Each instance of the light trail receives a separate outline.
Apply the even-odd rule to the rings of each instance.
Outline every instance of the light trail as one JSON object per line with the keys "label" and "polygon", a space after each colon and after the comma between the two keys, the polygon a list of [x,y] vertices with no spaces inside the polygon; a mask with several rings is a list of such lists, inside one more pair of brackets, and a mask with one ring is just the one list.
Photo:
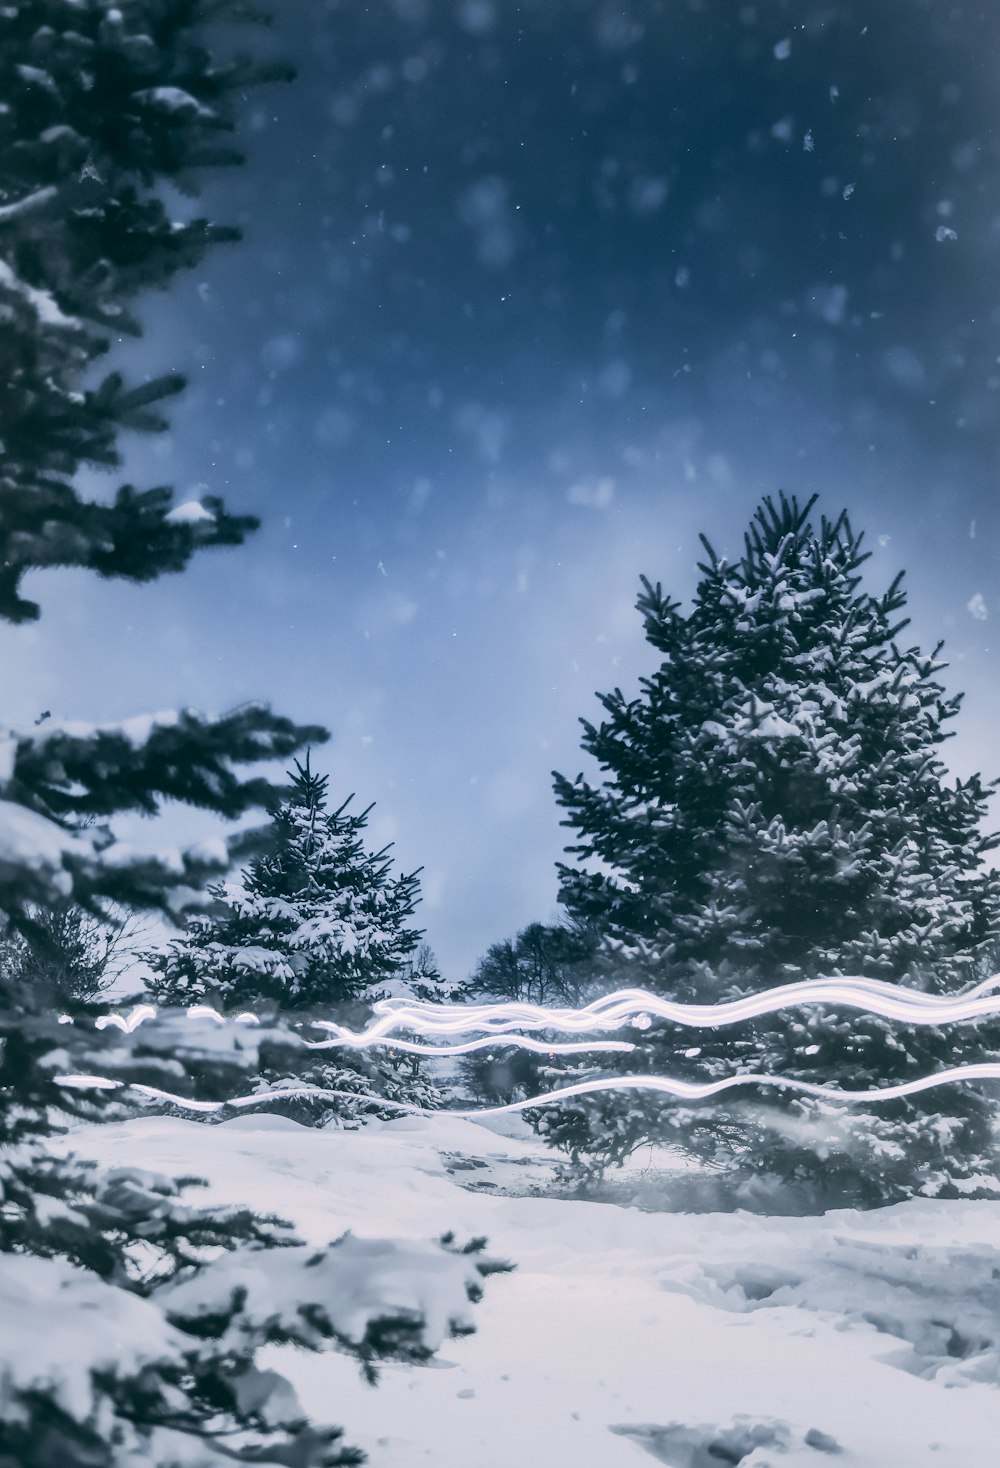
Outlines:
{"label": "light trail", "polygon": [[495,1034],[514,1028],[559,1030],[565,1033],[622,1028],[652,1015],[691,1028],[717,1028],[794,1007],[817,1004],[848,1008],[918,1025],[939,1025],[1000,1016],[1000,995],[985,992],[987,985],[1000,984],[1000,976],[958,996],[931,995],[883,980],[863,978],[800,981],[718,1004],[690,1004],[667,1000],[642,989],[623,989],[602,997],[577,1010],[512,1002],[481,1005],[435,1005],[424,1001],[384,1000],[373,1006],[379,1017],[361,1033],[368,1037],[384,1036],[401,1027],[429,1034],[464,1033],[477,1030]]}
{"label": "light trail", "polygon": [[[511,1033],[518,1030],[552,1030],[566,1034],[613,1030],[630,1026],[646,1029],[653,1017],[690,1028],[717,1028],[793,1008],[817,1004],[852,1009],[919,1026],[968,1022],[1000,1015],[999,974],[956,996],[933,995],[882,980],[858,977],[799,981],[717,1004],[688,1004],[667,1000],[640,988],[623,989],[599,998],[578,1009],[544,1006],[512,1001],[478,1005],[444,1004],[402,999],[380,1000],[373,1007],[376,1018],[360,1032],[330,1021],[307,1021],[312,1026],[332,1033],[329,1041],[303,1042],[312,1048],[350,1048],[361,1050],[379,1044],[390,1044],[414,1054],[460,1054],[484,1047],[476,1040],[453,1046],[414,1047],[412,1042],[392,1038],[402,1031],[443,1038],[471,1034],[523,1043],[525,1049],[540,1048]],[[98,1029],[114,1026],[129,1034],[159,1013],[155,1006],[143,1003],[126,1016],[115,1013],[96,1020]],[[209,1005],[199,1004],[188,1009],[188,1019],[208,1018],[221,1025],[228,1017]],[[247,1010],[231,1017],[235,1023],[261,1024],[260,1018]],[[549,1043],[539,1047],[547,1053],[575,1053],[571,1049]],[[605,1048],[604,1041],[580,1046],[580,1050]]]}
{"label": "light trail", "polygon": [[[95,1025],[96,1029],[116,1028],[125,1033],[134,1033],[141,1024],[158,1017],[161,1011],[156,1005],[146,1003],[135,1006],[127,1017],[117,1012],[96,1018]],[[228,1016],[211,1006],[203,1004],[194,1004],[186,1009],[186,1019],[193,1020],[204,1018],[210,1019],[221,1025],[230,1022],[257,1025],[261,1023],[259,1017],[250,1011],[244,1011]],[[60,1016],[60,1022],[73,1022],[70,1016]]]}
{"label": "light trail", "polygon": [[[608,1077],[579,1082],[538,1096],[495,1107],[462,1109],[443,1113],[464,1118],[513,1113],[542,1108],[583,1096],[605,1092],[643,1090],[691,1101],[704,1100],[747,1085],[786,1090],[845,1104],[875,1104],[914,1095],[946,1084],[982,1080],[1000,1080],[1000,1063],[985,1062],[953,1067],[911,1080],[877,1088],[862,1090],[842,1090],[818,1083],[754,1072],[701,1083],[660,1076]],[[427,1116],[438,1114],[440,1110],[387,1101],[383,1098],[308,1085],[275,1089],[230,1097],[220,1101],[198,1101],[155,1087],[115,1080],[96,1075],[68,1074],[53,1076],[54,1083],[73,1090],[128,1090],[148,1099],[159,1100],[199,1113],[214,1113],[229,1107],[240,1109],[278,1099],[306,1098],[345,1099]]]}
{"label": "light trail", "polygon": [[[372,1007],[377,1017],[360,1032],[326,1019],[304,1023],[329,1033],[330,1039],[314,1041],[299,1037],[305,1049],[320,1051],[344,1048],[362,1051],[377,1045],[420,1056],[463,1055],[500,1045],[551,1055],[633,1051],[636,1045],[626,1041],[583,1039],[576,1041],[537,1040],[517,1031],[544,1030],[578,1035],[626,1027],[649,1028],[653,1016],[690,1028],[717,1028],[792,1008],[819,1004],[856,1010],[915,1025],[937,1025],[973,1021],[1000,1015],[999,974],[956,996],[931,995],[882,980],[859,977],[802,981],[713,1005],[677,1003],[637,988],[618,990],[578,1009],[510,1002],[470,1005],[399,999],[380,1000]],[[1000,1079],[1000,1063],[986,1062],[955,1067],[925,1077],[867,1091],[851,1092],[816,1083],[754,1072],[703,1083],[653,1076],[606,1077],[587,1080],[507,1106],[456,1113],[470,1116],[522,1111],[605,1091],[647,1090],[685,1100],[703,1100],[746,1084],[785,1089],[846,1103],[886,1101],[959,1081]],[[345,1099],[355,1094],[311,1086],[281,1088],[215,1102],[198,1101],[156,1088],[85,1075],[55,1076],[56,1083],[71,1089],[123,1090],[195,1111],[211,1112],[292,1097]],[[127,1016],[114,1012],[95,1021],[98,1029],[113,1027],[130,1034],[161,1013],[153,1004],[139,1004]],[[186,1020],[261,1025],[260,1017],[247,1010],[229,1017],[206,1003],[189,1007]],[[399,1030],[437,1039],[471,1033],[474,1037],[459,1043],[423,1045],[400,1037]],[[420,1113],[422,1109],[380,1100],[376,1103]]]}
{"label": "light trail", "polygon": [[[159,1012],[156,1006],[152,1004],[141,1004],[136,1006],[127,1017],[117,1012],[104,1016],[98,1017],[95,1022],[95,1028],[102,1030],[108,1028],[116,1028],[125,1033],[131,1034],[143,1023],[150,1019],[155,1019]],[[188,1017],[193,1017],[189,1008]]]}
{"label": "light trail", "polygon": [[[301,1040],[304,1046],[312,1050],[343,1048],[365,1050],[378,1043],[405,1053],[427,1056],[462,1055],[498,1045],[505,1045],[547,1055],[571,1055],[596,1052],[632,1052],[636,1046],[628,1041],[545,1042],[503,1032],[457,1045],[421,1045],[397,1038],[393,1030],[373,1033],[370,1028],[358,1033],[333,1021],[308,1021],[309,1026],[331,1032],[333,1038],[322,1041]],[[153,1004],[140,1004],[127,1017],[117,1012],[94,1021],[97,1029],[115,1028],[132,1035],[142,1024],[159,1017],[161,1011]],[[228,1016],[211,1006],[200,1004],[188,1007],[184,1017],[188,1020],[208,1019],[221,1026],[230,1022],[260,1026],[261,1018],[248,1010]],[[75,1023],[69,1015],[60,1015],[59,1023]]]}
{"label": "light trail", "polygon": [[328,1021],[313,1022],[313,1027],[337,1032],[336,1037],[323,1041],[302,1041],[309,1050],[323,1050],[335,1048],[368,1049],[374,1044],[381,1044],[393,1050],[428,1057],[462,1055],[503,1045],[546,1055],[570,1055],[597,1052],[633,1052],[636,1048],[634,1043],[623,1041],[558,1042],[537,1041],[526,1036],[500,1033],[458,1044],[421,1045],[394,1037],[376,1036],[373,1040],[367,1031],[356,1033]]}
{"label": "light trail", "polygon": [[541,1096],[490,1108],[459,1111],[450,1114],[466,1117],[512,1113],[533,1109],[594,1093],[625,1090],[647,1090],[686,1100],[703,1100],[745,1085],[782,1089],[848,1104],[877,1103],[909,1096],[944,1085],[962,1081],[1000,1080],[1000,1063],[984,1062],[949,1068],[923,1077],[878,1088],[863,1090],[841,1090],[817,1083],[753,1072],[704,1083],[687,1082],[674,1078],[653,1076],[599,1078],[559,1088]]}
{"label": "light trail", "polygon": [[981,995],[1000,988],[1000,972],[983,980],[969,989],[963,992],[961,997],[968,998],[977,997]]}

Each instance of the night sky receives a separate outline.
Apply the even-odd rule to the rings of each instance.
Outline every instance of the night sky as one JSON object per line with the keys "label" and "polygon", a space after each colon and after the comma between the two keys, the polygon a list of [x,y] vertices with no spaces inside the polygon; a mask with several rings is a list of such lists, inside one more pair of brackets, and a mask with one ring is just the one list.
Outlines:
{"label": "night sky", "polygon": [[[247,166],[209,179],[199,208],[246,231],[168,293],[141,303],[147,337],[120,354],[132,376],[178,368],[192,379],[165,439],[131,444],[127,478],[175,485],[182,500],[208,491],[264,518],[264,528],[243,550],[204,554],[185,575],[134,588],[63,572],[35,581],[45,609],[39,627],[2,632],[6,712],[105,719],[179,703],[220,710],[253,696],[334,732],[319,758],[338,800],[353,790],[406,869],[424,866],[421,920],[447,974],[461,978],[488,944],[554,912],[556,860],[565,841],[548,772],[580,770],[578,716],[596,717],[595,689],[630,688],[654,663],[633,607],[640,571],[687,598],[695,586],[698,530],[733,552],[762,492],[812,493],[868,531],[872,590],[906,567],[916,641],[946,640],[949,687],[968,693],[948,754],[955,771],[999,775],[1000,670],[993,630],[1000,611],[997,406],[1000,390],[1000,9],[993,0],[759,0],[646,0],[626,6],[593,0],[287,0],[265,48],[297,65],[298,81],[249,95],[243,133]],[[165,823],[169,835],[201,834],[188,815]]]}

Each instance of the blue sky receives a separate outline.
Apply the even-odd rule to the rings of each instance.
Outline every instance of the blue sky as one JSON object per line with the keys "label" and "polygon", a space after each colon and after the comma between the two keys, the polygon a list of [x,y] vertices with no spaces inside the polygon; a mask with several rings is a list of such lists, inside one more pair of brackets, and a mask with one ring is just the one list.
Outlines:
{"label": "blue sky", "polygon": [[265,519],[243,550],[205,555],[183,576],[138,589],[65,573],[49,577],[42,623],[0,633],[9,716],[113,717],[178,703],[219,710],[252,696],[333,730],[320,758],[336,793],[374,802],[373,840],[393,840],[402,866],[424,866],[422,921],[446,971],[460,977],[491,942],[553,911],[562,842],[549,771],[580,768],[577,718],[596,716],[595,690],[630,685],[652,665],[633,606],[640,571],[684,598],[694,589],[698,530],[735,552],[759,495],[782,488],[812,494],[868,531],[873,589],[906,567],[916,640],[946,639],[950,685],[968,693],[948,754],[957,772],[997,773],[998,464],[1000,175],[992,66],[1000,20],[990,6],[887,0],[875,8],[843,2],[602,5],[599,0],[380,0],[368,5],[311,3],[283,9],[267,46],[299,67],[298,81],[247,99],[244,169],[210,180],[193,207],[243,227],[246,237],[142,309],[147,337],[120,354],[131,375],[180,368],[192,379],[165,438],[129,445],[128,479],[175,485],[182,500],[209,491]]}

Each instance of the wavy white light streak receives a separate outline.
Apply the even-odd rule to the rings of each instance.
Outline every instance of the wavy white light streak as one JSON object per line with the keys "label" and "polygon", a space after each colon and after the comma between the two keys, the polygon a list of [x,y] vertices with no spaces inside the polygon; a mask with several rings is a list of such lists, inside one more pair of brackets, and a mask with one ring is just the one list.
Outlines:
{"label": "wavy white light streak", "polygon": [[[461,1055],[498,1045],[507,1045],[547,1055],[572,1055],[595,1052],[632,1052],[635,1045],[627,1041],[541,1042],[519,1035],[499,1033],[458,1045],[421,1045],[397,1038],[391,1029],[384,1031],[369,1028],[358,1033],[331,1021],[309,1021],[310,1027],[331,1031],[332,1039],[321,1041],[302,1040],[307,1049],[321,1050],[337,1048],[367,1049],[378,1043],[405,1053],[427,1056]],[[134,1033],[143,1023],[158,1017],[160,1011],[153,1004],[140,1004],[127,1017],[116,1012],[95,1020],[96,1029],[116,1028],[125,1033]],[[209,1019],[220,1026],[232,1022],[260,1026],[261,1019],[248,1010],[228,1016],[211,1006],[200,1004],[188,1007],[185,1016],[187,1020]],[[73,1024],[71,1016],[61,1015],[58,1022]]]}
{"label": "wavy white light streak", "polygon": [[[130,1034],[148,1020],[155,1019],[160,1012],[157,1006],[148,1003],[136,1005],[127,1017],[117,1012],[97,1018],[94,1025],[96,1029],[115,1028]],[[260,1025],[260,1018],[248,1010],[228,1016],[209,1005],[197,1004],[187,1007],[186,1016],[189,1020],[208,1018],[222,1025],[229,1022]],[[73,1022],[69,1016],[60,1016],[60,1022]]]}
{"label": "wavy white light streak", "polygon": [[[910,1096],[949,1083],[982,1080],[1000,1080],[1000,1063],[986,1062],[948,1068],[926,1076],[878,1088],[862,1090],[842,1090],[817,1083],[753,1072],[704,1083],[688,1082],[668,1077],[650,1076],[598,1078],[566,1086],[544,1094],[496,1107],[467,1109],[448,1113],[465,1118],[535,1110],[582,1096],[610,1091],[647,1090],[683,1100],[702,1100],[748,1085],[787,1090],[845,1104],[869,1103],[874,1104]],[[52,1077],[56,1084],[75,1090],[128,1090],[142,1096],[201,1113],[215,1113],[228,1107],[243,1108],[272,1100],[305,1097],[332,1099],[349,1099],[379,1108],[387,1107],[420,1115],[434,1115],[430,1109],[309,1085],[281,1088],[230,1097],[221,1101],[196,1101],[156,1087],[123,1082],[95,1075],[69,1074]]]}
{"label": "wavy white light streak", "polygon": [[483,1049],[504,1045],[547,1055],[569,1055],[596,1052],[633,1052],[636,1047],[633,1043],[624,1041],[553,1042],[535,1040],[525,1036],[501,1033],[457,1044],[421,1045],[394,1037],[390,1038],[380,1035],[372,1036],[370,1031],[353,1032],[330,1021],[317,1021],[311,1026],[335,1032],[335,1037],[324,1041],[303,1041],[306,1047],[313,1050],[339,1048],[366,1049],[375,1044],[383,1044],[392,1049],[415,1055],[432,1056],[464,1055]]}
{"label": "wavy white light streak", "polygon": [[[374,1006],[379,1016],[362,1034],[375,1038],[402,1027],[430,1034],[465,1033],[477,1031],[496,1033],[513,1028],[550,1029],[571,1032],[621,1028],[644,1016],[656,1016],[676,1024],[697,1028],[716,1028],[793,1007],[816,1004],[854,1009],[917,1025],[938,1025],[978,1019],[1000,1014],[1000,995],[986,993],[986,983],[957,997],[928,994],[886,981],[866,978],[800,981],[714,1005],[681,1003],[664,999],[643,989],[625,989],[606,995],[579,1009],[558,1008],[512,1002],[482,1005],[435,1005],[421,1001],[385,1000]],[[987,984],[1000,983],[1000,975]]]}
{"label": "wavy white light streak", "polygon": [[687,1082],[669,1077],[648,1076],[599,1078],[559,1088],[540,1097],[529,1098],[502,1106],[454,1113],[461,1116],[500,1114],[524,1111],[594,1093],[625,1090],[647,1090],[686,1100],[702,1100],[745,1085],[778,1088],[849,1104],[882,1102],[912,1095],[943,1085],[961,1081],[1000,1080],[1000,1063],[982,1062],[949,1068],[923,1077],[878,1088],[862,1090],[840,1090],[817,1083],[753,1072],[704,1083]]}
{"label": "wavy white light streak", "polygon": [[961,997],[967,998],[976,997],[996,989],[1000,986],[1000,972],[983,980],[979,983],[964,992]]}
{"label": "wavy white light streak", "polygon": [[[460,1054],[484,1047],[482,1039],[461,1045],[421,1047],[392,1037],[402,1029],[428,1036],[479,1035],[498,1041],[510,1035],[510,1043],[554,1054],[626,1046],[627,1042],[595,1042],[577,1047],[529,1043],[526,1037],[510,1034],[517,1030],[553,1030],[568,1034],[647,1026],[651,1016],[691,1028],[716,1028],[794,1007],[817,1004],[853,1009],[916,1025],[939,1025],[1000,1016],[999,974],[954,997],[928,994],[879,979],[852,977],[794,982],[742,998],[711,1005],[679,1004],[638,988],[618,990],[578,1009],[506,1001],[488,1004],[435,1004],[418,1000],[385,999],[372,1006],[377,1017],[358,1033],[331,1021],[313,1021],[311,1026],[331,1032],[331,1040],[306,1043],[314,1048],[366,1048],[383,1043],[417,1054]],[[129,1034],[159,1013],[154,1005],[138,1005],[127,1017],[116,1013],[97,1020],[98,1029],[114,1026]],[[208,1018],[222,1025],[228,1017],[209,1005],[199,1004],[188,1009],[189,1019]],[[229,1017],[238,1023],[261,1024],[259,1017],[248,1011]]]}

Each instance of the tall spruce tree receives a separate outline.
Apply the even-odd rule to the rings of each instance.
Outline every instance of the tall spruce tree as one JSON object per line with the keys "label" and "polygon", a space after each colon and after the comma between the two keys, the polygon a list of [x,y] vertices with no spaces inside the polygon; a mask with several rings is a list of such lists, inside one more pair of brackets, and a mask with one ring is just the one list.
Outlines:
{"label": "tall spruce tree", "polygon": [[[424,1360],[447,1330],[468,1330],[465,1307],[492,1268],[475,1243],[461,1251],[448,1239],[425,1246],[345,1238],[319,1252],[297,1241],[287,1227],[246,1210],[199,1208],[187,1201],[187,1184],[128,1166],[105,1172],[46,1144],[69,1120],[118,1114],[104,1103],[123,1092],[79,1090],[73,1073],[103,1072],[110,1087],[143,1081],[180,1090],[188,1083],[168,1041],[63,1023],[61,982],[46,965],[11,963],[0,973],[0,1322],[31,1326],[0,1330],[0,1468],[118,1468],[140,1463],[335,1465],[361,1461],[336,1429],[309,1424],[289,1382],[254,1359],[261,1345],[278,1341],[348,1350],[371,1376],[379,1358]],[[144,582],[183,566],[198,547],[238,542],[255,522],[228,515],[218,499],[173,509],[169,490],[121,488],[110,503],[85,501],[74,480],[82,464],[116,465],[118,430],[162,428],[156,404],[180,385],[174,378],[129,389],[117,374],[93,388],[87,371],[115,334],[139,330],[129,304],[138,290],[161,285],[231,231],[170,218],[163,183],[190,186],[192,169],[237,159],[218,139],[232,125],[235,97],[266,72],[249,61],[218,62],[204,44],[205,22],[253,20],[253,9],[237,0],[19,0],[0,9],[0,615],[17,623],[39,615],[20,587],[25,571],[65,564]],[[238,772],[245,763],[287,758],[326,735],[252,705],[216,719],[185,711],[100,726],[53,722],[0,735],[0,913],[14,944],[59,957],[51,928],[59,912],[168,909],[255,839],[207,842],[190,850],[144,853],[115,838],[111,822],[121,811],[154,814],[168,798],[232,817],[276,801],[272,782]],[[223,1053],[209,1044],[224,1086],[256,1064],[262,1033]]]}
{"label": "tall spruce tree", "polygon": [[[953,992],[976,976],[1000,929],[1000,875],[983,864],[996,839],[981,833],[988,792],[979,777],[950,781],[938,752],[961,700],[942,689],[938,656],[898,645],[905,596],[899,575],[882,596],[864,590],[860,571],[867,556],[845,513],[813,523],[814,500],[765,499],[752,518],[741,558],[730,564],[709,546],[690,612],[645,579],[638,606],[661,664],[631,699],[618,690],[601,697],[606,717],[599,726],[584,721],[583,746],[604,772],[599,783],[555,776],[556,795],[577,835],[575,866],[560,866],[561,896],[571,914],[600,928],[617,983],[640,984],[674,999],[710,1004],[791,981],[843,975],[873,976],[935,993]],[[863,1201],[986,1186],[997,1176],[990,1096],[958,1084],[865,1112],[773,1092],[688,1109],[642,1095],[575,1103],[540,1118],[543,1130],[572,1151],[619,1159],[650,1137],[674,1141],[742,1177],[766,1174],[831,1199]],[[656,1021],[628,1066],[700,1080],[759,1069],[856,1090],[928,1073],[955,1062],[988,1038],[958,1027],[922,1028],[806,1006],[747,1024],[693,1035]]]}
{"label": "tall spruce tree", "polygon": [[[192,916],[184,936],[151,956],[150,993],[166,1006],[210,1002],[226,1010],[273,1008],[302,1022],[314,1017],[357,1026],[370,1017],[370,1004],[386,992],[403,993],[422,934],[409,923],[419,896],[418,874],[392,875],[388,848],[370,854],[363,841],[369,811],[350,812],[350,799],[331,812],[327,808],[328,778],[313,771],[308,757],[290,772],[290,790],[273,817],[271,846],[235,877],[210,886],[215,908]],[[434,1102],[436,1091],[410,1062],[393,1061],[392,1050],[357,1051],[344,1048],[326,1052],[326,1058],[308,1067],[296,1066],[296,1076],[263,1075],[262,1086],[311,1084],[340,1093],[332,1102],[303,1103],[310,1114],[349,1119],[380,1111],[379,1099],[426,1105]],[[435,974],[423,974],[422,989],[432,991]]]}

